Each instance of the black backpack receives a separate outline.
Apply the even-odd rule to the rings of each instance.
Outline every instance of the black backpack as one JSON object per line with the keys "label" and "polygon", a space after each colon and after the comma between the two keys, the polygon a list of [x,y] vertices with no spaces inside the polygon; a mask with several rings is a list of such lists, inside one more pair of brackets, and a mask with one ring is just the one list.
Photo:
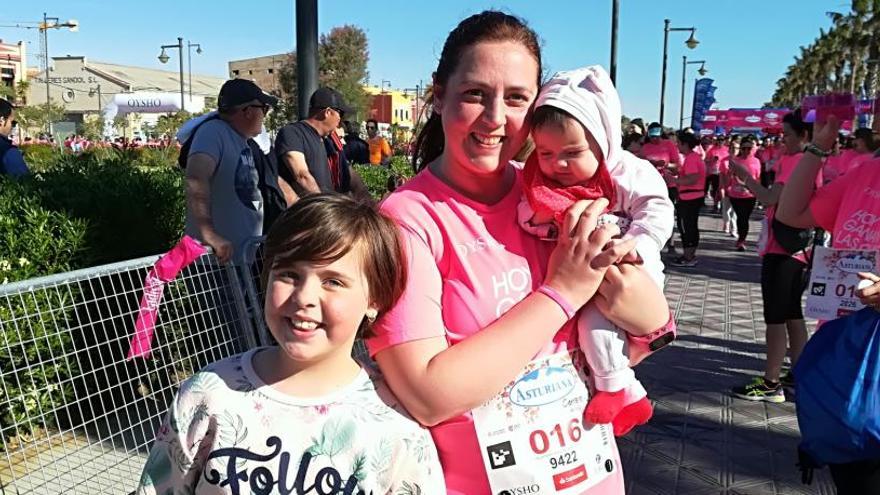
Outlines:
{"label": "black backpack", "polygon": [[251,150],[258,175],[258,187],[261,193],[263,200],[263,234],[267,233],[274,222],[287,208],[287,202],[278,184],[278,162],[273,148],[268,154],[264,154],[258,144],[252,139],[248,139],[248,144]]}
{"label": "black backpack", "polygon": [[196,133],[201,126],[208,122],[219,118],[219,114],[208,118],[199,123],[192,131],[186,141],[182,144],[177,161],[179,166],[182,170],[186,170],[189,152]]}

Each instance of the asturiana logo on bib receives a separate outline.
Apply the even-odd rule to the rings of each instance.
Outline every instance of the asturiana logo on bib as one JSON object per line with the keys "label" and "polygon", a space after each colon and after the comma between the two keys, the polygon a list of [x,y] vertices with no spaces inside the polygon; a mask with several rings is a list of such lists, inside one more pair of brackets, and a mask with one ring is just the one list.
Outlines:
{"label": "asturiana logo on bib", "polygon": [[560,367],[547,367],[530,372],[514,384],[510,391],[509,397],[512,403],[525,407],[531,407],[545,405],[559,400],[565,397],[574,389],[577,377],[568,370]]}
{"label": "asturiana logo on bib", "polygon": [[844,257],[837,261],[837,267],[841,270],[848,273],[871,272],[874,270],[874,264],[871,260],[860,257]]}

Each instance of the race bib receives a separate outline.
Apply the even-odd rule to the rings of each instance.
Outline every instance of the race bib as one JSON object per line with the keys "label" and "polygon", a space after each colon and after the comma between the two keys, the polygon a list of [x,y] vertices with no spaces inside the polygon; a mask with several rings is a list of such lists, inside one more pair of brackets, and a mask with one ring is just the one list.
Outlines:
{"label": "race bib", "polygon": [[877,273],[878,251],[837,249],[817,246],[814,250],[814,261],[808,288],[809,289],[804,312],[806,316],[822,320],[832,320],[864,308],[856,294],[860,280],[857,274],[861,272]]}
{"label": "race bib", "polygon": [[509,383],[501,393],[472,412],[484,464],[493,494],[499,495],[530,494],[581,494],[620,469],[614,458],[613,436],[610,425],[596,425],[584,422],[583,413],[590,397],[586,384],[585,363],[580,351],[574,350],[539,358],[529,363],[518,377]]}

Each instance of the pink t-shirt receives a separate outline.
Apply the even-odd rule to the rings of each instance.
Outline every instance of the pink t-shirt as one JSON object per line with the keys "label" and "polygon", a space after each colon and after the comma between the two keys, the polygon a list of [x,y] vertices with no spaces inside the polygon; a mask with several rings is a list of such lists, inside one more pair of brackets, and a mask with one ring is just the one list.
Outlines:
{"label": "pink t-shirt", "polygon": [[[669,164],[681,165],[681,157],[675,144],[668,140],[662,140],[656,144],[649,141],[643,145],[640,154],[641,158],[651,161],[662,160]],[[674,175],[669,169],[664,167],[658,170],[664,178],[668,187],[673,188],[677,187]]]}
{"label": "pink t-shirt", "polygon": [[[397,305],[374,324],[375,336],[366,341],[372,356],[390,346],[421,339],[444,336],[452,346],[483,329],[540,286],[545,276],[547,260],[555,244],[542,241],[521,229],[517,222],[516,207],[522,195],[520,170],[510,192],[495,205],[486,205],[466,198],[435,177],[429,170],[424,170],[388,197],[381,205],[381,210],[398,221],[408,259],[409,274],[405,291]],[[449,495],[491,495],[471,414],[467,413],[432,427],[431,431],[439,453]],[[577,347],[577,336],[573,321],[563,327],[538,355],[542,356]],[[586,493],[592,494],[624,494],[622,469]],[[615,444],[616,463],[620,464]]]}
{"label": "pink t-shirt", "polygon": [[691,200],[703,197],[706,177],[706,167],[704,162],[697,150],[693,150],[685,156],[680,176],[697,174],[698,178],[697,183],[690,185],[679,185],[679,198],[682,200]]}
{"label": "pink t-shirt", "polygon": [[720,170],[721,161],[729,155],[729,149],[725,146],[713,145],[707,153],[706,159],[707,173],[708,175],[719,174]]}
{"label": "pink t-shirt", "polygon": [[[731,172],[729,175],[728,186],[726,191],[729,197],[734,198],[754,198],[755,196],[746,186],[740,183]],[[750,176],[760,182],[761,166],[760,160],[753,155],[751,155],[745,159],[737,157],[733,159],[738,163],[744,165],[749,171]]]}
{"label": "pink t-shirt", "polygon": [[818,190],[810,201],[810,211],[819,226],[832,233],[833,247],[851,249],[880,249],[880,159],[874,159],[866,162]]}
{"label": "pink t-shirt", "polygon": [[[775,172],[775,183],[785,184],[797,165],[804,153],[782,155],[777,161],[774,168]],[[760,255],[773,254],[779,254],[791,256],[775,239],[773,234],[772,223],[775,216],[776,205],[767,207],[766,212],[767,243],[765,249]],[[821,188],[822,184],[822,175],[821,170],[816,179],[815,188]],[[797,254],[793,257],[805,262],[805,257],[801,254]]]}

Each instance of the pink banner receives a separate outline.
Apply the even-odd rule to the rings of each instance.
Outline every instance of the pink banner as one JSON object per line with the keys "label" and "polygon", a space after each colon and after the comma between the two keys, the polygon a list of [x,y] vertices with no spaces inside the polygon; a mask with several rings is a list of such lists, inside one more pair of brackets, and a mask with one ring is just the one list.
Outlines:
{"label": "pink banner", "polygon": [[135,334],[131,341],[127,359],[138,357],[148,358],[152,349],[152,339],[165,285],[176,278],[181,271],[206,252],[205,248],[197,241],[188,236],[184,236],[178,244],[156,262],[144,281],[144,290],[135,327]]}
{"label": "pink banner", "polygon": [[782,117],[790,110],[783,108],[777,109],[739,109],[717,110],[709,110],[703,120],[704,127],[712,129],[716,127],[723,127],[726,133],[735,128],[741,128],[760,129],[764,132],[769,133],[782,132]]}
{"label": "pink banner", "polygon": [[[703,120],[703,127],[706,135],[714,133],[716,128],[720,127],[726,135],[737,129],[759,130],[765,134],[782,134],[782,117],[791,111],[785,107],[776,109],[733,109],[721,110],[717,109],[709,110]],[[852,121],[843,121],[841,129],[848,132],[852,130]]]}

